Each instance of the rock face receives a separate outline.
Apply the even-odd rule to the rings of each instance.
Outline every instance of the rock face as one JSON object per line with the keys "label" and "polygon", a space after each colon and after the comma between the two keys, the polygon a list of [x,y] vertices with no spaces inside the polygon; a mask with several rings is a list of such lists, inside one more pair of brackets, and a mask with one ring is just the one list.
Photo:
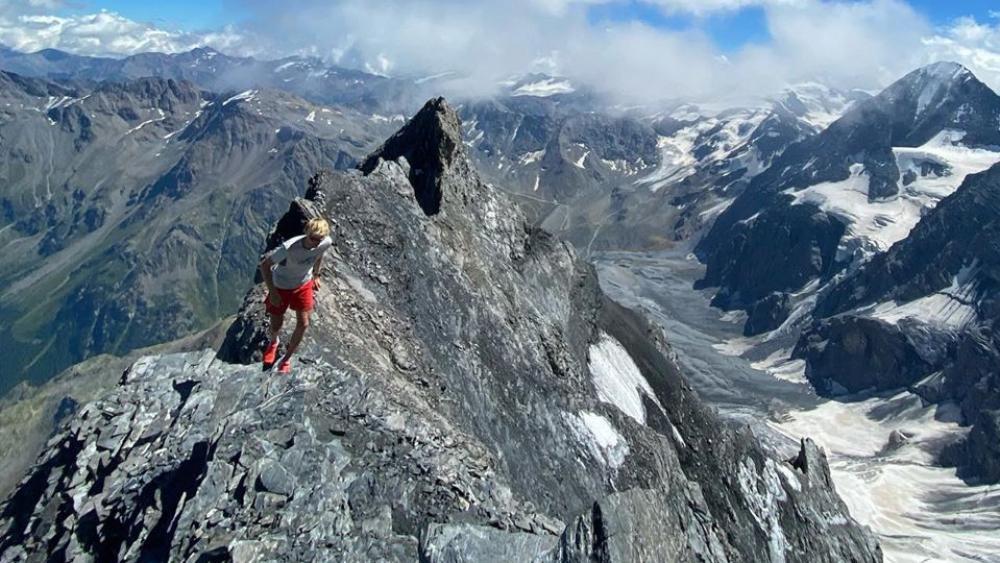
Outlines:
{"label": "rock face", "polygon": [[744,327],[744,336],[751,336],[777,329],[789,317],[791,310],[791,299],[787,293],[774,292],[754,303],[748,312],[748,317]]}
{"label": "rock face", "polygon": [[909,387],[929,401],[959,403],[966,423],[973,427],[965,443],[949,452],[947,460],[960,466],[964,474],[994,482],[1000,479],[1000,454],[996,447],[996,413],[1000,405],[1000,345],[995,336],[1000,325],[1000,225],[1000,164],[985,172],[969,176],[960,188],[921,220],[907,238],[873,258],[820,296],[814,312],[818,318],[802,336],[794,354],[807,360],[807,375],[822,392]]}
{"label": "rock face", "polygon": [[844,224],[809,205],[792,206],[783,213],[766,211],[744,223],[747,228],[720,246],[723,250],[708,260],[705,278],[698,282],[697,288],[713,287],[726,280],[713,300],[712,305],[728,310],[748,307],[775,292],[787,292],[799,289],[812,279],[829,276],[832,272],[839,241],[845,230]]}
{"label": "rock face", "polygon": [[901,327],[876,319],[856,317],[835,318],[819,322],[802,336],[792,356],[807,359],[807,378],[821,394],[855,393],[868,390],[886,390],[906,387],[932,372],[935,366],[922,357],[918,342],[908,338],[908,332]]}
{"label": "rock face", "polygon": [[[294,233],[295,224],[317,212],[333,220],[336,260],[327,260],[313,322],[291,377],[262,372],[256,363],[263,334],[259,286],[250,292],[220,351],[146,357],[131,367],[114,393],[83,408],[61,431],[0,511],[0,560],[80,559],[131,560],[532,561],[880,561],[881,553],[870,534],[853,521],[834,492],[823,453],[808,441],[794,463],[769,458],[748,431],[727,427],[700,402],[684,380],[661,333],[644,319],[602,296],[593,268],[578,259],[571,246],[529,226],[515,206],[474,174],[457,133],[458,116],[441,100],[432,100],[357,171],[317,175],[305,200],[296,200],[270,240]],[[437,203],[436,213],[427,213],[427,194]]]}

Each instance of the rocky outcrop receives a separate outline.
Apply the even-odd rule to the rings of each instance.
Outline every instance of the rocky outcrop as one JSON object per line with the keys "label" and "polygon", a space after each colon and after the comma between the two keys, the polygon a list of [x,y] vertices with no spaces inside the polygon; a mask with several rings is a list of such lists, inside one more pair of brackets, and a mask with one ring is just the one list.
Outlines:
{"label": "rocky outcrop", "polygon": [[[602,295],[593,268],[577,258],[571,246],[529,226],[515,206],[474,174],[451,125],[458,120],[447,104],[434,99],[407,125],[446,142],[425,152],[393,149],[392,141],[366,161],[366,170],[317,176],[307,199],[294,204],[284,229],[316,211],[333,220],[333,243],[307,341],[289,378],[263,371],[255,364],[262,337],[261,288],[253,288],[221,351],[146,357],[131,367],[114,393],[87,406],[52,439],[49,448],[0,511],[0,559],[234,560],[431,561],[529,560],[546,561],[880,561],[881,553],[870,534],[853,522],[832,487],[822,452],[806,443],[795,464],[768,457],[748,430],[723,425],[686,383],[660,330]],[[438,212],[428,215],[419,195],[429,185],[440,189]],[[432,177],[412,183],[416,166]],[[406,127],[394,139],[414,137]]]}
{"label": "rocky outcrop", "polygon": [[965,440],[945,452],[944,459],[960,468],[960,474],[970,479],[993,483],[1000,482],[1000,451],[998,437],[998,414],[1000,410],[1000,343],[997,339],[997,324],[973,328],[962,335],[952,359],[943,371],[934,388],[938,401],[954,401],[960,405],[966,423],[973,426]]}
{"label": "rocky outcrop", "polygon": [[729,250],[716,254],[708,260],[705,277],[696,284],[696,288],[720,286],[720,290],[713,299],[712,305],[727,310],[747,308],[774,292],[789,292],[800,288],[811,279],[829,275],[833,270],[839,238],[843,235],[845,226],[842,222],[823,213],[810,204],[790,207],[787,212],[777,209],[764,211],[734,229],[734,236],[724,244]]}
{"label": "rocky outcrop", "polygon": [[744,325],[744,336],[751,336],[771,331],[779,327],[789,316],[791,312],[791,297],[786,293],[774,292],[754,303],[748,311],[748,317]]}
{"label": "rocky outcrop", "polygon": [[805,359],[807,364],[806,376],[819,393],[829,395],[874,390],[887,390],[907,387],[933,372],[938,367],[912,336],[920,327],[907,328],[890,324],[880,320],[861,317],[837,317],[818,322],[803,335],[793,352],[793,357]]}
{"label": "rocky outcrop", "polygon": [[222,342],[229,325],[228,321],[221,321],[206,331],[156,346],[134,351],[123,357],[101,355],[75,365],[44,384],[37,386],[21,383],[0,399],[0,426],[5,430],[0,436],[0,451],[6,452],[0,460],[0,497],[6,497],[38,458],[47,442],[80,407],[102,397],[115,387],[123,371],[142,356],[217,348]]}

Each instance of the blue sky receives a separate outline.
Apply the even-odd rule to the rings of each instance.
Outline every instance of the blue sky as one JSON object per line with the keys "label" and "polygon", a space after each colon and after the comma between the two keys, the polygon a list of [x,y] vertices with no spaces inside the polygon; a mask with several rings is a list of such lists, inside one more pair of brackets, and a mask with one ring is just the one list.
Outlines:
{"label": "blue sky", "polygon": [[216,28],[239,21],[239,17],[235,10],[227,10],[223,0],[171,0],[155,2],[144,0],[85,0],[63,10],[67,13],[89,13],[103,9],[115,12],[134,20],[156,24],[157,26],[192,31]]}
{"label": "blue sky", "polygon": [[[749,43],[764,43],[769,38],[764,7],[754,6],[702,16],[664,13],[655,3],[630,0],[620,0],[589,7],[588,19],[595,25],[605,22],[639,21],[660,28],[675,30],[697,29],[706,32],[722,51],[733,51]],[[132,0],[86,0],[64,9],[64,13],[83,13],[103,9],[115,12],[134,20],[152,23],[159,27],[190,31],[203,31],[241,22],[242,17],[238,2],[231,0],[172,0],[165,2],[152,2]],[[947,25],[962,17],[971,16],[982,22],[997,19],[995,15],[1000,11],[1000,3],[996,0],[906,0],[908,4],[927,18],[933,25]]]}

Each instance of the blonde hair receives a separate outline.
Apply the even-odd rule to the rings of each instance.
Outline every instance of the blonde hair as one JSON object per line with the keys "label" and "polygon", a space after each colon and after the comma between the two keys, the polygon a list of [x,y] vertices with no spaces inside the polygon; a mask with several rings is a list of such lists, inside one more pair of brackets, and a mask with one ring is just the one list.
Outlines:
{"label": "blonde hair", "polygon": [[330,231],[330,226],[326,219],[322,218],[313,218],[306,223],[304,231],[307,235],[314,236],[320,236],[324,237],[329,235]]}

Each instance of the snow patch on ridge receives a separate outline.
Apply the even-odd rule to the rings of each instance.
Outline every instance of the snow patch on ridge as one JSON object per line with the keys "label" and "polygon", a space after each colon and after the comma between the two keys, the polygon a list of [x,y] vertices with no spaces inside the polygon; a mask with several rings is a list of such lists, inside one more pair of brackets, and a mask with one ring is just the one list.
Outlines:
{"label": "snow patch on ridge", "polygon": [[699,132],[693,127],[689,127],[670,137],[662,136],[658,138],[657,145],[661,155],[661,163],[659,167],[648,175],[635,181],[639,185],[648,185],[650,190],[654,192],[673,182],[679,182],[694,173],[698,161],[693,155],[694,144]]}
{"label": "snow patch on ridge", "polygon": [[[944,130],[920,147],[901,147],[893,148],[899,170],[902,176],[900,190],[902,194],[925,207],[933,207],[942,199],[955,192],[968,175],[985,170],[1000,161],[1000,152],[981,148],[971,148],[960,144],[966,134],[963,130]],[[942,176],[926,168],[939,167],[946,169]],[[914,181],[907,185],[905,177],[909,171]]]}
{"label": "snow patch on ridge", "polygon": [[750,364],[753,369],[764,371],[776,378],[780,380],[804,384],[809,383],[805,376],[805,361],[801,359],[791,359],[791,349],[779,349],[774,352],[764,359]]}
{"label": "snow patch on ridge", "polygon": [[650,385],[624,347],[615,339],[602,331],[599,341],[591,346],[589,352],[589,368],[599,397],[602,401],[612,404],[641,424],[645,424],[646,416],[642,395],[646,396],[663,411],[663,408]]}
{"label": "snow patch on ridge", "polygon": [[929,324],[948,328],[961,329],[975,322],[977,315],[974,305],[978,291],[978,281],[975,276],[978,270],[975,263],[962,269],[952,280],[950,286],[937,292],[905,303],[887,302],[877,304],[872,311],[871,316],[895,325],[903,319],[910,318]]}
{"label": "snow patch on ridge", "polygon": [[535,162],[539,161],[544,155],[546,151],[543,149],[538,151],[527,152],[523,154],[519,157],[519,161],[521,165],[526,165]]}
{"label": "snow patch on ridge", "polygon": [[[670,184],[682,181],[696,172],[699,167],[711,165],[731,157],[745,145],[758,126],[766,119],[768,112],[757,109],[752,109],[719,117],[704,118],[696,117],[697,121],[669,136],[659,136],[657,143],[661,156],[661,164],[649,174],[635,181],[636,185],[646,185],[654,192]],[[755,155],[750,154],[746,165],[751,175],[759,172],[760,163],[755,161]],[[683,113],[674,112],[671,116],[676,119],[679,114],[691,119],[690,111],[684,107]]]}
{"label": "snow patch on ridge", "polygon": [[629,452],[628,444],[622,436],[604,416],[587,411],[583,411],[577,414],[562,413],[564,419],[569,425],[572,432],[579,442],[585,446],[597,460],[603,460],[608,467],[614,470],[620,468]]}
{"label": "snow patch on ridge", "polygon": [[293,67],[298,66],[304,66],[304,63],[301,61],[294,60],[289,62],[284,63],[274,68],[273,72],[278,73]]}
{"label": "snow patch on ridge", "polygon": [[738,482],[744,498],[748,504],[754,519],[768,538],[769,560],[774,563],[785,563],[785,554],[789,547],[781,523],[781,509],[778,502],[786,502],[788,498],[777,471],[775,462],[769,458],[765,463],[764,471],[759,472],[754,460],[748,457],[741,462],[738,469]]}
{"label": "snow patch on ridge", "polygon": [[224,101],[222,105],[225,106],[229,105],[231,103],[241,101],[252,101],[255,97],[258,91],[254,89],[250,89],[239,93],[231,97]]}
{"label": "snow patch on ridge", "polygon": [[138,125],[128,130],[125,134],[126,136],[137,131],[141,129],[145,126],[152,123],[163,121],[168,117],[165,114],[162,109],[157,109],[159,116],[158,118],[150,119],[142,122]]}

